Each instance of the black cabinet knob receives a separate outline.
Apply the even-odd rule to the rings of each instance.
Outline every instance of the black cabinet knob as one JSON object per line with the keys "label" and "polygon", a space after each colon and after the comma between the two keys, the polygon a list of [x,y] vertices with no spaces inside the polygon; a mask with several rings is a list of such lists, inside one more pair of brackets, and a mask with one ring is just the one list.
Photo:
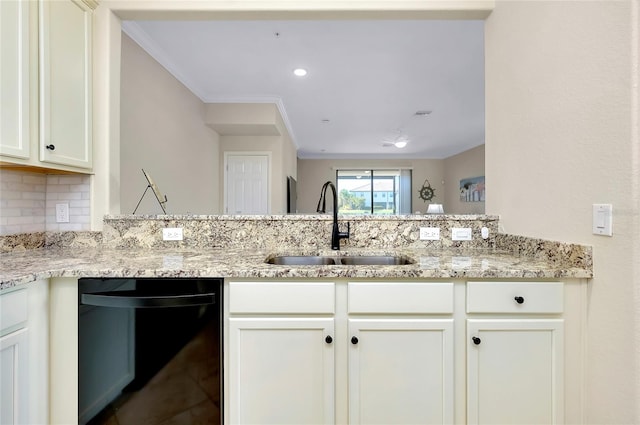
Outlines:
{"label": "black cabinet knob", "polygon": [[475,345],[479,345],[481,343],[481,339],[478,337],[474,337],[476,336],[472,337],[472,340]]}
{"label": "black cabinet knob", "polygon": [[50,144],[46,146],[45,145],[46,149],[51,150],[55,150],[55,146],[52,144]]}
{"label": "black cabinet knob", "polygon": [[355,345],[358,344],[359,341],[357,337],[355,336],[354,335],[351,339],[351,343]]}
{"label": "black cabinet knob", "polygon": [[520,296],[517,296],[514,298],[517,303],[519,304],[523,304],[524,302],[524,298]]}
{"label": "black cabinet knob", "polygon": [[331,344],[333,340],[331,336],[329,334],[327,337],[326,335],[325,341],[326,343]]}

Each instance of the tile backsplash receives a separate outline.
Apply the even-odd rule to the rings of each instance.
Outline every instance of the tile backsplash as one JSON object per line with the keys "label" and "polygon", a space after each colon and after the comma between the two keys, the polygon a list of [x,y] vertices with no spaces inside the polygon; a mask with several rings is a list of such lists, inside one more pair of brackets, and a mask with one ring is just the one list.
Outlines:
{"label": "tile backsplash", "polygon": [[[90,176],[80,175],[50,175],[14,170],[0,169],[0,236],[24,233],[51,231],[90,231]],[[69,207],[69,223],[57,223],[55,215],[57,203],[66,203]]]}

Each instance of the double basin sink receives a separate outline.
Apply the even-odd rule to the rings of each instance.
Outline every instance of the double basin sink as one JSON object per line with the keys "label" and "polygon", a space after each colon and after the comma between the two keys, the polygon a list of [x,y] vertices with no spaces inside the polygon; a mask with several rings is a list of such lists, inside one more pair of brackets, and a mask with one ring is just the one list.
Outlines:
{"label": "double basin sink", "polygon": [[294,265],[298,266],[313,265],[319,266],[332,265],[362,265],[366,266],[375,265],[404,265],[413,264],[416,262],[409,257],[402,255],[397,256],[393,255],[361,255],[333,256],[311,255],[283,255],[281,256],[271,256],[267,258],[266,263],[276,265]]}

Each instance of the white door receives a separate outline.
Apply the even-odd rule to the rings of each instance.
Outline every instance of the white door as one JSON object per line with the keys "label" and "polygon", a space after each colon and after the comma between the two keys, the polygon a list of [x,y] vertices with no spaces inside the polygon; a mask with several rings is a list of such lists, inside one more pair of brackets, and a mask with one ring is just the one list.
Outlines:
{"label": "white door", "polygon": [[230,384],[230,424],[281,424],[335,424],[334,407],[334,318],[271,318],[235,319],[229,320],[230,334]]}
{"label": "white door", "polygon": [[454,382],[453,319],[433,320],[407,320],[349,319],[349,424],[404,424],[438,424],[453,423],[454,401]]}
{"label": "white door", "polygon": [[225,154],[225,214],[269,214],[269,200],[270,194],[269,173],[270,157],[265,154]]}
{"label": "white door", "polygon": [[554,424],[563,423],[563,320],[467,320],[468,347],[467,352],[467,393],[468,411],[467,424],[529,424]]}

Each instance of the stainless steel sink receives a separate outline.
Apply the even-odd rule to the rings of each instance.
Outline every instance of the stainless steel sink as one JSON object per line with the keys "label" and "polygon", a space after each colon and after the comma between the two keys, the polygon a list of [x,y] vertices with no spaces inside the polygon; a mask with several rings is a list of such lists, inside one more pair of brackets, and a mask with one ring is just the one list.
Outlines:
{"label": "stainless steel sink", "polygon": [[307,255],[301,255],[299,256],[274,256],[267,259],[266,261],[268,264],[281,265],[336,265],[335,257]]}
{"label": "stainless steel sink", "polygon": [[340,257],[341,264],[346,265],[402,265],[413,264],[416,262],[408,257],[404,256],[382,255],[371,255],[369,256],[350,256]]}
{"label": "stainless steel sink", "polygon": [[305,255],[285,255],[281,256],[274,256],[267,258],[266,263],[276,265],[296,265],[300,266],[307,265],[400,265],[415,264],[414,260],[405,256],[381,255],[351,256],[327,256]]}

